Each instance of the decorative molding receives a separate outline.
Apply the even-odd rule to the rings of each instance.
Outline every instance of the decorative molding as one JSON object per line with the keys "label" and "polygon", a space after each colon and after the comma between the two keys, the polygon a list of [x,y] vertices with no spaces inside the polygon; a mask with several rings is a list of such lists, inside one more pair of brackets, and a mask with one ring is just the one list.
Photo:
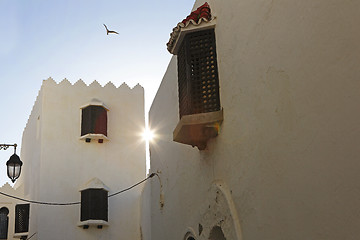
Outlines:
{"label": "decorative molding", "polygon": [[189,227],[187,227],[186,231],[186,235],[185,233],[183,240],[186,240],[190,237],[192,237],[196,239],[198,238],[198,235],[197,235],[195,230],[193,228]]}
{"label": "decorative molding", "polygon": [[21,233],[14,233],[13,237],[16,238],[20,238],[26,236],[30,235],[29,234],[29,232],[23,232]]}
{"label": "decorative molding", "polygon": [[182,40],[186,34],[193,31],[197,31],[209,28],[214,28],[216,24],[215,20],[216,18],[211,15],[211,10],[209,5],[206,1],[203,5],[198,8],[185,18],[182,22],[178,23],[176,27],[175,27],[170,35],[170,38],[167,44],[167,48],[170,53],[176,55],[179,47],[180,47]]}
{"label": "decorative molding", "polygon": [[108,112],[109,110],[109,108],[101,101],[98,99],[94,98],[90,100],[91,101],[81,106],[80,109],[82,109],[89,106],[101,106],[107,110]]}
{"label": "decorative molding", "polygon": [[205,199],[200,210],[201,215],[199,220],[203,227],[202,232],[198,239],[201,240],[209,239],[210,234],[213,227],[217,226],[221,228],[224,234],[226,239],[241,240],[243,239],[242,234],[241,224],[235,204],[230,190],[226,183],[221,179],[219,179],[212,182]]}
{"label": "decorative molding", "polygon": [[226,200],[230,213],[232,218],[237,239],[238,240],[242,240],[242,230],[240,222],[234,201],[233,200],[232,195],[230,190],[223,180],[216,180],[215,182],[214,180],[214,185],[221,191]]}
{"label": "decorative molding", "polygon": [[110,190],[110,188],[105,185],[101,180],[95,177],[91,179],[86,183],[79,189],[80,192],[87,189],[103,189],[107,191],[108,193]]}
{"label": "decorative molding", "polygon": [[91,133],[84,135],[78,138],[81,140],[91,139],[94,140],[99,140],[103,139],[104,140],[109,141],[109,138],[103,134],[96,134]]}
{"label": "decorative molding", "polygon": [[90,226],[109,226],[109,223],[103,220],[85,220],[87,221],[78,222],[77,226],[79,227]]}

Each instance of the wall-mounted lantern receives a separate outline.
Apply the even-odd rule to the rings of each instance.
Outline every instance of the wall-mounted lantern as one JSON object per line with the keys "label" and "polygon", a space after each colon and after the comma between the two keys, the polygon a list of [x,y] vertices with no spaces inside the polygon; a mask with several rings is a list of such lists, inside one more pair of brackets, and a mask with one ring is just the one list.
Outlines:
{"label": "wall-mounted lantern", "polygon": [[16,150],[17,144],[0,144],[0,150],[6,150],[10,147],[14,147],[14,153],[6,163],[7,167],[7,174],[13,183],[14,182],[19,178],[21,171],[22,164],[23,164],[19,157],[16,153]]}

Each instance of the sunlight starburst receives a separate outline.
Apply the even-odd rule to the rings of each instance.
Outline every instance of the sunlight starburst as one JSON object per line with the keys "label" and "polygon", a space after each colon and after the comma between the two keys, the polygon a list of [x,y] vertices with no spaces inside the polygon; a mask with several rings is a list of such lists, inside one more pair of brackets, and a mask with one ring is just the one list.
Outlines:
{"label": "sunlight starburst", "polygon": [[152,130],[148,128],[146,128],[143,133],[142,136],[145,141],[151,142],[153,140],[154,136],[154,134]]}

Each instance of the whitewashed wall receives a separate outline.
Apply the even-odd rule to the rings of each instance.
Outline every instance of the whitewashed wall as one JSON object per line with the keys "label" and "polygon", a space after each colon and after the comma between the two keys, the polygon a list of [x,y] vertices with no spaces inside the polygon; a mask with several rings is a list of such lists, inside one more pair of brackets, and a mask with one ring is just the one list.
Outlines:
{"label": "whitewashed wall", "polygon": [[[22,159],[24,163],[24,169],[20,181],[25,185],[25,196],[31,199],[49,202],[73,202],[80,201],[80,194],[79,189],[92,178],[96,177],[110,188],[110,194],[123,189],[145,178],[145,144],[141,136],[144,129],[144,89],[138,85],[131,89],[124,84],[117,88],[111,82],[102,87],[96,81],[87,86],[80,80],[73,85],[66,80],[58,84],[51,79],[44,81],[40,92],[24,132],[22,146]],[[99,229],[92,227],[86,230],[76,225],[80,220],[80,205],[72,206],[43,206],[31,205],[30,228],[30,233],[37,232],[38,239],[140,239],[140,204],[141,186],[120,195],[109,198],[109,226]],[[109,108],[108,115],[108,141],[101,143],[94,141],[87,143],[80,139],[81,112],[80,107],[90,102],[93,98],[100,100]]]}
{"label": "whitewashed wall", "polygon": [[[359,71],[360,49],[360,30],[356,23],[360,22],[360,2],[349,0],[342,1],[332,0],[276,0],[272,1],[254,0],[231,0],[225,1],[208,1],[213,13],[217,17],[216,34],[221,100],[221,104],[224,109],[224,119],[219,136],[209,142],[207,149],[203,151],[172,141],[172,133],[178,123],[177,76],[176,58],[172,59],[150,111],[150,124],[159,137],[151,145],[151,171],[158,171],[162,179],[164,203],[163,209],[159,206],[160,192],[159,184],[152,180],[152,239],[184,239],[185,233],[192,233],[196,239],[208,239],[213,226],[221,226],[226,239],[328,239],[357,239],[360,234],[360,204],[358,200],[360,195],[360,133],[359,129],[360,75]],[[195,9],[205,1],[196,1]]]}

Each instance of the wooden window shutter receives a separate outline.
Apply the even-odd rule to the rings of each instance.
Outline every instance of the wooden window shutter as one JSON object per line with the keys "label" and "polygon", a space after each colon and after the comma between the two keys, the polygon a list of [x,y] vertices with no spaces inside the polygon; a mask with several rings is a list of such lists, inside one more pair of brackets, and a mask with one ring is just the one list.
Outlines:
{"label": "wooden window shutter", "polygon": [[19,204],[15,206],[15,233],[21,233],[28,232],[29,228],[29,218],[30,204]]}
{"label": "wooden window shutter", "polygon": [[107,191],[103,189],[86,189],[81,192],[81,216],[80,220],[82,221],[91,220],[101,220],[108,221],[108,200]]}
{"label": "wooden window shutter", "polygon": [[81,136],[88,134],[102,134],[106,136],[107,136],[107,111],[104,107],[100,106],[95,106],[91,105],[82,109],[81,133]]}
{"label": "wooden window shutter", "polygon": [[217,62],[215,36],[214,29],[208,29],[187,34],[184,39],[178,53],[178,80],[179,102],[179,110],[180,118],[184,115],[188,115],[200,113],[212,112],[220,110],[219,84]]}

